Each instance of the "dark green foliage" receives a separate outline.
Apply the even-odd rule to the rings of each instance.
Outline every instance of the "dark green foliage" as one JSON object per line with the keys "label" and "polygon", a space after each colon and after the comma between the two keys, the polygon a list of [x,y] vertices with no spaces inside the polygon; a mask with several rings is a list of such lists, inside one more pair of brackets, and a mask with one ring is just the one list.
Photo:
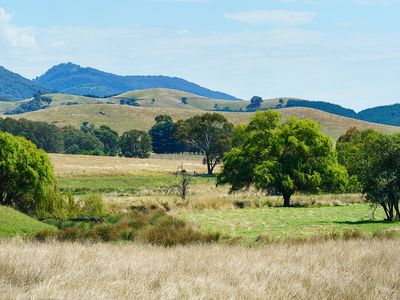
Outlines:
{"label": "dark green foliage", "polygon": [[317,123],[311,120],[299,120],[295,118],[291,118],[284,123],[280,124],[281,115],[275,111],[257,112],[257,114],[246,128],[247,136],[242,145],[225,154],[222,171],[217,180],[218,184],[231,184],[231,191],[246,189],[253,185],[258,189],[266,192],[271,195],[282,195],[284,199],[284,206],[290,206],[290,197],[298,191],[316,193],[321,192],[332,192],[344,190],[347,184],[347,172],[338,162],[330,138],[322,133]]}
{"label": "dark green foliage", "polygon": [[152,150],[151,141],[149,134],[143,131],[133,130],[124,133],[120,138],[120,142],[119,142],[121,153],[124,157],[129,157],[148,158]]}
{"label": "dark green foliage", "polygon": [[184,151],[184,147],[180,141],[175,137],[176,129],[176,124],[173,122],[171,117],[167,115],[160,115],[155,118],[156,124],[150,129],[149,134],[151,138],[152,142],[152,148],[154,153],[180,153]]}
{"label": "dark green foliage", "polygon": [[181,103],[185,105],[189,104],[188,103],[188,101],[187,97],[182,97],[181,99]]}
{"label": "dark green foliage", "polygon": [[286,106],[284,107],[305,107],[312,108],[324,111],[330,113],[334,114],[351,118],[357,118],[357,114],[354,110],[345,108],[339,105],[334,104],[327,102],[319,101],[297,100],[288,100]]}
{"label": "dark green foliage", "polygon": [[227,121],[225,117],[217,113],[207,113],[201,116],[195,116],[184,121],[182,120],[177,122],[176,136],[179,140],[195,149],[199,152],[205,155],[204,162],[207,166],[208,174],[212,176],[215,165],[219,164],[225,152],[229,151],[232,145],[233,125]]}
{"label": "dark green foliage", "polygon": [[64,140],[65,153],[70,154],[75,154],[82,153],[85,151],[103,151],[104,147],[103,143],[95,136],[89,133],[85,132],[81,130],[78,130],[72,127],[65,127],[62,129]]}
{"label": "dark green foliage", "polygon": [[93,133],[103,144],[104,146],[104,153],[110,156],[114,156],[117,155],[118,151],[119,136],[117,132],[113,130],[109,127],[105,125],[101,125],[99,129],[95,129]]}
{"label": "dark green foliage", "polygon": [[52,102],[52,98],[47,96],[42,96],[44,95],[40,92],[36,92],[34,96],[34,97],[35,98],[28,102],[24,102],[22,103],[17,107],[12,109],[5,112],[6,115],[19,114],[25,113],[28,112],[35,111],[43,109],[50,107],[49,106]]}
{"label": "dark green foliage", "polygon": [[356,177],[360,184],[361,190],[368,200],[374,205],[380,205],[383,209],[386,215],[387,221],[400,220],[400,212],[399,208],[400,190],[400,135],[395,135],[391,136],[382,134],[369,130],[361,132],[353,128],[340,138],[338,142],[338,150],[341,161],[348,169],[350,174]]}
{"label": "dark green foliage", "polygon": [[253,111],[256,110],[261,107],[262,102],[263,104],[263,99],[261,97],[257,96],[253,96],[250,101],[250,104],[245,108],[249,111]]}
{"label": "dark green foliage", "polygon": [[45,215],[54,212],[54,206],[52,192],[55,188],[55,179],[52,166],[45,152],[37,149],[35,145],[23,138],[14,136],[8,133],[0,133],[0,205],[8,205],[28,214]]}
{"label": "dark green foliage", "polygon": [[120,99],[120,105],[121,105],[138,106],[140,105],[136,102],[138,100],[134,98],[122,98],[124,99]]}
{"label": "dark green foliage", "polygon": [[104,72],[91,68],[83,68],[78,65],[68,63],[55,66],[49,70],[43,75],[35,79],[34,82],[62,93],[69,94],[86,95],[88,94],[102,97],[113,94],[120,94],[128,91],[153,88],[167,88],[179,90],[210,98],[232,100],[238,100],[237,98],[220,92],[209,90],[198,85],[179,78],[162,76],[120,76]]}
{"label": "dark green foliage", "polygon": [[377,107],[371,108],[361,111],[357,115],[359,119],[367,121],[372,122],[390,125],[400,126],[400,104],[396,102],[396,104]]}
{"label": "dark green foliage", "polygon": [[15,73],[11,72],[4,68],[0,66],[0,98],[8,100],[13,100],[13,101],[26,99],[30,98],[39,91],[45,91],[46,89],[19,75]]}
{"label": "dark green foliage", "polygon": [[59,128],[54,125],[43,122],[39,122],[31,121],[25,119],[17,120],[10,118],[5,119],[0,121],[0,131],[11,133],[11,134],[21,136],[29,140],[33,143],[39,148],[49,153],[62,153],[64,149],[64,140],[62,132]]}

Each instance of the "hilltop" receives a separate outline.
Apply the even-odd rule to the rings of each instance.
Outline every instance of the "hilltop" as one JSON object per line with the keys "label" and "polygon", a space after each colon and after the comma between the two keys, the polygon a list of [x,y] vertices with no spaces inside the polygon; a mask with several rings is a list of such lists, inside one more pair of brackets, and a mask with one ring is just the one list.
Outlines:
{"label": "hilltop", "polygon": [[64,63],[55,66],[50,69],[44,74],[34,79],[34,82],[51,90],[66,94],[85,95],[92,95],[102,97],[123,93],[132,90],[136,90],[154,88],[169,88],[192,93],[197,95],[202,96],[227,100],[239,100],[235,97],[221,92],[211,90],[194,83],[188,81],[181,78],[164,76],[122,76],[98,70],[90,67],[84,68],[76,64],[70,63]]}

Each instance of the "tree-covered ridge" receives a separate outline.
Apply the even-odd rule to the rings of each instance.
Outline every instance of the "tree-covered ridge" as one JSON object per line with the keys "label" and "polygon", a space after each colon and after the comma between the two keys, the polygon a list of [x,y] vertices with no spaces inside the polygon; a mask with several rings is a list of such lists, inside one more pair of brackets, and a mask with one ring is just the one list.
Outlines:
{"label": "tree-covered ridge", "polygon": [[390,125],[400,126],[400,103],[395,103],[397,104],[376,107],[367,109],[359,112],[358,114],[358,118],[366,121]]}
{"label": "tree-covered ridge", "polygon": [[12,72],[0,66],[0,100],[4,101],[5,100],[15,100],[13,101],[20,100],[30,98],[39,91],[47,91],[46,89],[31,81],[25,78],[18,74]]}
{"label": "tree-covered ridge", "polygon": [[354,110],[342,107],[342,106],[323,101],[319,101],[299,100],[291,100],[289,99],[285,107],[303,107],[312,108],[324,111],[330,113],[346,117],[353,118],[358,118],[357,114]]}
{"label": "tree-covered ridge", "polygon": [[52,90],[56,90],[59,92],[68,94],[91,95],[103,97],[110,95],[118,94],[133,90],[137,90],[153,88],[169,88],[183,91],[206,97],[229,100],[237,100],[237,98],[221,92],[211,90],[177,77],[157,76],[121,76],[105,72],[92,68],[83,68],[78,65],[70,63],[56,65],[43,75],[35,79],[34,82],[47,87]]}

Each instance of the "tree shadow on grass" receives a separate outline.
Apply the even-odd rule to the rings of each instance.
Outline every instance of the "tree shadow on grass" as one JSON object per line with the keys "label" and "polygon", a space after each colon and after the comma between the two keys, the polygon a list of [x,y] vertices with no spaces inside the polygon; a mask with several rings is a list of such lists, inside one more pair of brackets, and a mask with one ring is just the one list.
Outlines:
{"label": "tree shadow on grass", "polygon": [[394,222],[383,220],[360,220],[358,221],[336,221],[333,223],[340,224],[354,225],[371,224],[391,224],[396,222]]}

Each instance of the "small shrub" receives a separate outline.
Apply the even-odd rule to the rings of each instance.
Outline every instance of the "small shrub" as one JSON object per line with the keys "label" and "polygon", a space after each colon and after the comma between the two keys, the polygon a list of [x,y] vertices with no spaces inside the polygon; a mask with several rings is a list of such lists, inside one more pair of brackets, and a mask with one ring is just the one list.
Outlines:
{"label": "small shrub", "polygon": [[351,229],[347,228],[343,230],[342,238],[345,240],[358,239],[363,238],[365,237],[363,233],[360,230],[356,229]]}
{"label": "small shrub", "polygon": [[102,200],[101,196],[97,194],[90,194],[82,197],[80,201],[80,205],[81,209],[79,214],[83,217],[100,217],[105,215],[105,209]]}
{"label": "small shrub", "polygon": [[394,230],[384,230],[380,231],[374,232],[372,237],[375,239],[387,240],[396,239],[397,237],[397,232]]}
{"label": "small shrub", "polygon": [[43,230],[42,230],[38,232],[35,236],[35,238],[37,241],[44,242],[55,238],[57,234],[57,230],[56,229],[48,228]]}

